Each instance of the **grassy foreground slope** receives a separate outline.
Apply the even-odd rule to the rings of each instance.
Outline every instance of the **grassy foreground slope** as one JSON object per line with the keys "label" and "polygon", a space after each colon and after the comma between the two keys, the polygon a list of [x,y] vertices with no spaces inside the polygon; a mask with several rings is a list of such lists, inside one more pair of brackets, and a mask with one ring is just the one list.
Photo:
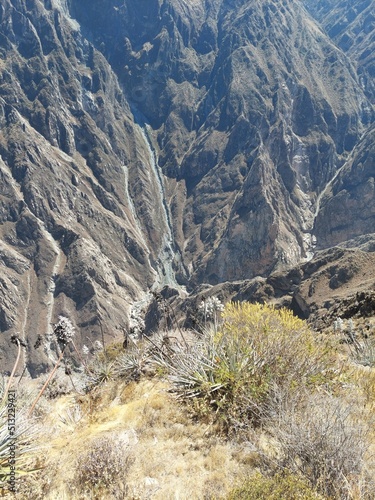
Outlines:
{"label": "grassy foreground slope", "polygon": [[[212,499],[370,499],[374,488],[374,465],[372,461],[375,439],[372,415],[375,401],[375,371],[373,362],[362,367],[360,352],[372,353],[372,338],[362,339],[353,332],[351,341],[343,325],[337,323],[334,336],[319,336],[288,311],[257,304],[227,304],[223,310],[217,301],[202,309],[206,326],[202,333],[183,331],[162,332],[138,342],[129,341],[127,349],[112,346],[99,352],[85,367],[86,375],[73,377],[75,389],[64,388],[62,376],[50,384],[27,420],[40,435],[32,441],[40,447],[37,451],[26,451],[30,469],[40,470],[17,478],[17,498],[64,499],[147,499]],[[21,383],[17,389],[19,407],[30,407],[30,383]]]}

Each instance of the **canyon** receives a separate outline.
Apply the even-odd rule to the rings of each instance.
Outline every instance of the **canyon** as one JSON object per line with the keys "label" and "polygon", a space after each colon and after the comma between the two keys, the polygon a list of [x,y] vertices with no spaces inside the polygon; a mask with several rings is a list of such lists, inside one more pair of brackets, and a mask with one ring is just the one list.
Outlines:
{"label": "canyon", "polygon": [[[10,336],[17,334],[28,346],[23,355],[23,365],[33,377],[48,369],[50,361],[42,346],[34,349],[38,337],[50,332],[59,315],[70,317],[78,330],[77,346],[90,345],[97,339],[118,340],[129,330],[132,310],[164,287],[191,301],[202,287],[228,298],[252,300],[280,300],[305,318],[328,305],[337,291],[339,297],[373,289],[375,234],[374,1],[242,0],[0,0],[0,360],[3,373],[10,370],[17,353]],[[326,278],[312,309],[312,282],[321,283]]]}

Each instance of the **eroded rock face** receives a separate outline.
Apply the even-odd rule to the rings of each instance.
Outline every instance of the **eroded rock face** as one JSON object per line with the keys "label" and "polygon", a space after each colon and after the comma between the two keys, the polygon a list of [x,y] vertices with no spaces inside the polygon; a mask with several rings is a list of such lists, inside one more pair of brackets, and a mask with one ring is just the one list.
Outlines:
{"label": "eroded rock face", "polygon": [[0,10],[0,181],[0,327],[3,370],[9,370],[13,359],[8,338],[17,331],[30,346],[24,361],[34,375],[50,362],[44,351],[31,349],[38,335],[47,332],[60,313],[70,317],[79,329],[78,346],[101,335],[100,322],[109,338],[119,337],[128,326],[128,308],[153,286],[185,284],[190,288],[204,282],[212,284],[267,275],[310,257],[314,234],[322,248],[369,230],[372,204],[359,230],[340,228],[341,192],[348,192],[347,204],[355,211],[362,209],[356,198],[370,192],[371,160],[365,160],[365,142],[356,144],[373,119],[370,85],[364,85],[361,71],[353,71],[352,51],[342,52],[303,9],[301,1],[193,0],[3,0]]}
{"label": "eroded rock face", "polygon": [[372,116],[372,110],[346,57],[311,20],[298,1],[283,2],[203,1],[168,0],[162,3],[156,0],[139,6],[139,2],[72,2],[77,20],[87,28],[94,23],[97,35],[96,44],[110,60],[124,86],[126,94],[133,107],[140,111],[153,128],[153,136],[158,145],[160,163],[169,179],[169,192],[175,238],[192,283],[204,281],[214,283],[267,273],[284,265],[296,263],[308,254],[315,211],[316,193],[320,192],[342,164]]}
{"label": "eroded rock face", "polygon": [[373,34],[375,25],[375,19],[374,15],[375,7],[375,0],[302,0],[304,4],[315,19],[319,21],[327,33],[344,52],[348,54],[360,78],[361,84],[373,104],[375,99],[375,86],[374,82],[375,72],[375,61],[374,46],[375,42]]}
{"label": "eroded rock face", "polygon": [[[353,248],[337,247],[317,252],[312,260],[286,270],[272,273],[267,277],[258,277],[248,280],[242,280],[222,283],[212,286],[200,286],[187,297],[179,296],[168,297],[162,301],[157,297],[152,300],[147,311],[146,318],[152,318],[165,329],[168,325],[166,321],[170,320],[175,331],[178,327],[193,328],[198,331],[205,327],[205,322],[199,309],[202,301],[206,301],[211,297],[216,297],[223,303],[230,301],[248,301],[254,303],[272,303],[276,308],[285,307],[291,309],[299,317],[306,320],[318,330],[332,330],[334,322],[339,316],[344,319],[365,317],[374,322],[375,301],[374,296],[375,281],[373,271],[375,264],[375,234],[352,242]],[[153,323],[149,321],[146,324],[145,334],[153,333]],[[170,315],[165,314],[165,310],[173,310],[173,322]]]}
{"label": "eroded rock face", "polygon": [[30,348],[26,358],[29,367],[34,374],[48,362],[41,348],[37,351],[32,348],[38,335],[49,331],[58,314],[65,314],[74,321],[80,333],[78,346],[101,334],[98,316],[109,338],[119,337],[127,326],[127,315],[131,302],[156,282],[163,280],[166,224],[160,204],[159,185],[150,159],[149,146],[140,128],[134,124],[133,116],[114,73],[106,60],[81,34],[78,23],[71,18],[65,3],[7,1],[2,3],[1,22],[3,45],[0,87],[0,178],[1,294],[0,313],[3,353],[2,370],[10,369],[12,357],[7,338],[16,331],[26,338]]}
{"label": "eroded rock face", "polygon": [[341,169],[334,180],[327,187],[323,193],[318,214],[315,223],[315,231],[319,246],[324,247],[334,246],[345,241],[374,232],[375,228],[375,130],[373,126],[364,136],[353,151],[351,157]]}

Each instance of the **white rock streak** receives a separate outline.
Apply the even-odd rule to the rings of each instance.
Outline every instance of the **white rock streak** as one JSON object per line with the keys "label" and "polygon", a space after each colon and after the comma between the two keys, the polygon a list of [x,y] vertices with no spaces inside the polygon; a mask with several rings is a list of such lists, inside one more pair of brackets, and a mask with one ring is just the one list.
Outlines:
{"label": "white rock streak", "polygon": [[162,223],[160,226],[166,228],[163,237],[162,245],[158,255],[159,263],[158,268],[159,286],[168,285],[178,287],[175,276],[172,264],[174,257],[174,240],[169,207],[166,201],[165,190],[161,170],[159,166],[156,151],[152,144],[151,136],[147,125],[142,126],[138,125],[139,130],[144,142],[148,156],[149,165],[151,169],[152,183],[156,188],[156,192],[159,199],[154,201],[161,207]]}
{"label": "white rock streak", "polygon": [[40,222],[40,228],[42,232],[43,236],[50,244],[55,254],[55,259],[52,270],[50,278],[50,282],[47,293],[46,305],[47,309],[46,318],[46,323],[47,329],[46,333],[52,333],[52,319],[54,307],[55,278],[59,273],[60,268],[62,260],[62,253],[60,248],[57,243],[52,236],[47,230],[43,222]]}

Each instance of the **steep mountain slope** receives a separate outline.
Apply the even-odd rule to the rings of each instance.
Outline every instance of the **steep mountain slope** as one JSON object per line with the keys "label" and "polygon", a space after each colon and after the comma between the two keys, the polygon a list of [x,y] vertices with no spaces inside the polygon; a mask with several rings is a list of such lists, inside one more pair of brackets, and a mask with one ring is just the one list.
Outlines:
{"label": "steep mountain slope", "polygon": [[208,281],[212,283],[265,273],[285,263],[296,263],[310,251],[316,195],[333,176],[364,129],[362,124],[371,120],[372,112],[350,63],[328,38],[317,28],[298,2],[217,1],[203,2],[168,1],[160,2],[153,0],[138,8],[138,2],[72,2],[74,14],[88,33],[92,30],[94,43],[104,53],[118,73],[130,102],[140,111],[153,129],[154,144],[159,148],[160,163],[169,179],[169,194],[176,238],[193,282]]}
{"label": "steep mountain slope", "polygon": [[326,247],[335,245],[375,231],[375,129],[373,126],[355,148],[350,158],[338,172],[332,182],[328,184],[321,196],[320,209],[315,222],[316,235],[321,246]]}
{"label": "steep mountain slope", "polygon": [[[32,371],[43,366],[46,354],[32,349],[38,335],[48,332],[58,312],[74,318],[83,338],[93,338],[100,333],[98,315],[109,335],[118,336],[127,325],[127,314],[130,302],[138,298],[140,293],[156,282],[162,282],[170,267],[170,249],[166,248],[167,220],[161,198],[158,175],[152,162],[147,141],[139,127],[134,124],[132,115],[114,74],[106,60],[81,36],[78,25],[59,3],[21,2],[2,1],[0,17],[2,45],[0,95],[1,123],[0,138],[1,212],[1,300],[0,327],[3,332],[17,332],[26,337],[30,348],[28,364]],[[2,343],[2,357],[12,351],[7,334]]]}
{"label": "steep mountain slope", "polygon": [[[370,127],[353,152],[347,163],[342,167],[333,181],[328,184],[321,196],[320,210],[315,222],[316,233],[321,247],[333,246],[361,235],[373,232],[375,227],[374,210],[374,182],[375,172],[374,153],[375,141],[374,128]],[[375,103],[375,88],[374,84],[375,70],[375,4],[374,0],[336,1],[316,1],[304,0],[304,4],[338,46],[348,55],[359,76],[361,86],[369,97],[371,102]]]}
{"label": "steep mountain slope", "polygon": [[375,87],[374,83],[375,71],[375,35],[374,31],[375,25],[375,0],[302,0],[309,11],[321,24],[328,34],[343,51],[347,53],[354,64],[360,77],[361,84],[374,104],[375,98]]}
{"label": "steep mountain slope", "polygon": [[[27,365],[32,374],[43,369],[52,354],[32,349],[39,335],[47,332],[59,313],[71,317],[80,331],[78,346],[103,334],[119,337],[128,326],[129,307],[151,288],[164,284],[194,286],[202,282],[216,283],[267,274],[310,258],[315,242],[322,248],[370,230],[372,222],[372,207],[357,231],[337,229],[331,209],[340,210],[328,196],[331,188],[335,196],[343,190],[345,176],[365,165],[358,181],[358,192],[370,192],[373,164],[363,159],[372,136],[358,143],[373,120],[370,86],[363,85],[363,74],[355,71],[349,50],[346,56],[307,12],[299,0],[276,1],[220,0],[0,0],[0,179],[0,318],[2,367],[9,370],[14,349],[10,343],[11,333],[18,333],[28,344]],[[356,201],[351,204],[351,226],[364,206]],[[333,237],[324,227],[336,227]]]}

